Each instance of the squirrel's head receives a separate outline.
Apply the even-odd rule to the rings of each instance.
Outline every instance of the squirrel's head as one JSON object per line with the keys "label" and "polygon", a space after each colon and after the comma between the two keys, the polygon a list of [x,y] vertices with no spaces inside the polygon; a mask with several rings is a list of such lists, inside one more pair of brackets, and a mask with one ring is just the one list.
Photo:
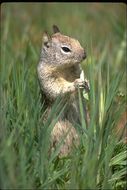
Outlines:
{"label": "squirrel's head", "polygon": [[57,66],[63,66],[68,64],[68,66],[70,65],[77,64],[84,60],[86,57],[86,53],[82,46],[80,45],[79,41],[75,39],[68,36],[66,36],[60,33],[60,31],[57,26],[53,25],[53,33],[51,36],[46,33],[46,31],[43,35],[42,49],[41,58],[42,59],[43,59],[49,64],[53,64]]}

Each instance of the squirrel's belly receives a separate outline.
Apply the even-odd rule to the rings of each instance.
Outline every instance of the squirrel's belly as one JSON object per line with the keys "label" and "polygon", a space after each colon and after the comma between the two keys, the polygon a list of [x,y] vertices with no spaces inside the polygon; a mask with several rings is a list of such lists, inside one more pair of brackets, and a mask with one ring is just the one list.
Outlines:
{"label": "squirrel's belly", "polygon": [[[66,99],[67,103],[67,105],[65,109],[61,115],[58,121],[53,128],[52,132],[51,133],[51,150],[53,151],[59,144],[63,139],[63,143],[61,146],[59,156],[65,156],[69,153],[71,152],[73,145],[75,146],[79,144],[79,137],[78,132],[75,128],[74,126],[76,123],[80,124],[80,114],[79,105],[79,101],[77,96],[73,96],[73,100],[72,97]],[[51,110],[51,107],[49,107],[47,116]],[[71,102],[70,100],[71,98]]]}
{"label": "squirrel's belly", "polygon": [[61,141],[63,141],[61,147],[60,151],[59,156],[66,156],[71,150],[73,146],[73,145],[77,145],[79,142],[78,137],[78,133],[77,133],[75,128],[73,127],[72,123],[71,123],[67,120],[59,120],[54,127],[51,135],[52,136],[52,140],[51,144],[52,148],[56,148]]}
{"label": "squirrel's belly", "polygon": [[52,133],[51,132],[52,139],[52,143],[51,141],[52,147],[52,148],[56,148],[56,147],[63,139],[63,144],[61,146],[60,152],[59,156],[65,156],[70,152],[71,152],[72,147],[78,145],[79,143],[79,138],[78,133],[74,126],[75,123],[79,123],[80,121],[80,114],[79,110],[78,101],[76,101],[76,100],[68,104],[66,108],[58,121],[54,127]]}

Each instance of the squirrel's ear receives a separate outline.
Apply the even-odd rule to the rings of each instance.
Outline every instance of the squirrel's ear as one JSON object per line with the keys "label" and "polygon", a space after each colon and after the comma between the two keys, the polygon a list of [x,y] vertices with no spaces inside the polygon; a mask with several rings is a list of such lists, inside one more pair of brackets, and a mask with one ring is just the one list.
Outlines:
{"label": "squirrel's ear", "polygon": [[53,25],[53,32],[56,33],[60,33],[60,32],[59,28],[55,25]]}
{"label": "squirrel's ear", "polygon": [[42,45],[44,45],[48,47],[49,47],[49,43],[51,39],[51,38],[48,34],[47,32],[44,32],[42,40]]}

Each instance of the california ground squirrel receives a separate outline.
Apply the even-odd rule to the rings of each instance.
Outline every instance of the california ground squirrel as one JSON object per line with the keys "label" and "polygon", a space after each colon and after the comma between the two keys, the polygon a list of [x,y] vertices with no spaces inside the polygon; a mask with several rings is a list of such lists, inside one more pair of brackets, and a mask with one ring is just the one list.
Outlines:
{"label": "california ground squirrel", "polygon": [[43,92],[47,101],[48,111],[50,111],[52,105],[58,96],[66,97],[69,93],[69,98],[67,98],[67,107],[66,109],[54,127],[51,134],[52,138],[52,145],[55,146],[62,138],[65,134],[70,128],[70,130],[60,151],[60,155],[66,155],[70,152],[73,142],[78,139],[78,134],[73,126],[74,122],[79,122],[80,119],[79,102],[77,95],[78,95],[78,88],[84,88],[87,90],[89,90],[88,82],[81,80],[80,77],[81,70],[79,64],[82,61],[86,58],[86,53],[80,44],[78,40],[65,35],[61,34],[59,28],[55,25],[53,25],[53,33],[51,37],[46,33],[43,34],[43,40],[40,59],[39,63],[37,67],[37,72],[40,85],[41,89]]}

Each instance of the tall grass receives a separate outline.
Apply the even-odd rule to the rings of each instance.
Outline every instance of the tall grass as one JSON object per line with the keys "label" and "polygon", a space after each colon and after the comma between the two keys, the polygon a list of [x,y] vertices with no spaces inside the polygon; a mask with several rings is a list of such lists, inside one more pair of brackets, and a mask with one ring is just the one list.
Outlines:
{"label": "tall grass", "polygon": [[[1,81],[0,114],[0,137],[1,141],[0,146],[0,185],[2,189],[20,189],[35,189],[33,188],[47,189],[126,189],[126,146],[122,137],[116,134],[117,126],[120,118],[126,107],[125,74],[125,59],[126,41],[124,17],[117,18],[116,9],[121,16],[121,10],[124,11],[124,6],[119,4],[113,9],[109,7],[112,17],[104,12],[104,18],[109,17],[109,27],[104,25],[107,31],[112,28],[112,43],[102,35],[98,36],[96,29],[91,42],[86,28],[85,35],[80,29],[85,18],[87,28],[92,26],[89,23],[91,18],[95,19],[95,29],[102,18],[100,18],[104,9],[102,4],[99,5],[95,4],[91,9],[89,4],[85,4],[81,5],[73,4],[69,7],[65,4],[61,5],[66,12],[65,17],[57,17],[61,15],[60,4],[46,4],[31,6],[23,4],[18,5],[14,4],[4,4],[2,8],[2,24],[1,29],[2,33],[1,44],[1,58],[0,77]],[[84,44],[85,38],[88,43],[87,54],[87,60],[82,65],[85,73],[90,82],[90,90],[86,102],[90,115],[90,122],[88,128],[83,117],[82,100],[81,92],[79,90],[79,100],[81,119],[81,126],[75,124],[75,128],[82,128],[83,134],[79,130],[80,142],[79,147],[75,147],[70,155],[62,158],[58,157],[59,151],[63,142],[63,138],[55,150],[49,155],[50,135],[53,128],[66,106],[61,99],[57,99],[54,105],[46,123],[43,122],[43,114],[45,110],[41,98],[36,72],[36,66],[39,59],[39,53],[41,34],[38,36],[34,32],[41,27],[45,28],[46,26],[50,28],[54,21],[59,23],[68,34],[78,36]],[[44,12],[52,9],[52,14],[48,13],[47,18],[49,20],[42,23],[40,18],[45,19]],[[69,10],[71,13],[72,22],[69,26],[68,21]],[[72,30],[76,22],[79,28],[73,33]],[[27,24],[23,24],[24,28],[18,24],[25,22],[25,17]],[[15,16],[15,26],[12,21]],[[35,29],[32,24],[32,20],[36,26]],[[94,35],[96,35],[96,40],[94,41]],[[95,9],[97,13],[91,11]],[[67,29],[67,23],[70,28]],[[73,8],[76,12],[72,12]],[[78,21],[74,20],[78,17]],[[86,12],[84,16],[84,9]],[[86,98],[85,94],[83,98]]]}

